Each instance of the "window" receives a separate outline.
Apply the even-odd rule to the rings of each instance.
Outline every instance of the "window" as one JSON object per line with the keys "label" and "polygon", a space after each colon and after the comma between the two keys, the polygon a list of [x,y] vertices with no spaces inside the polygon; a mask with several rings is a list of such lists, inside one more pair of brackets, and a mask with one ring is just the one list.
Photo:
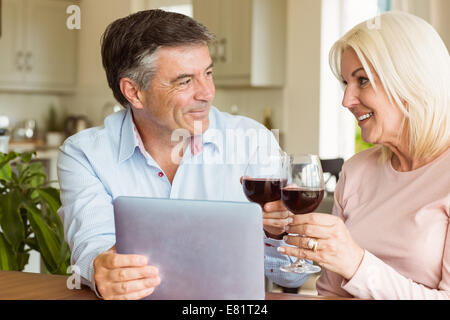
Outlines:
{"label": "window", "polygon": [[382,12],[386,12],[391,10],[391,0],[378,0],[378,7],[381,13]]}
{"label": "window", "polygon": [[389,10],[391,6],[391,0],[323,0],[322,11],[321,52],[321,90],[319,156],[324,159],[341,157],[346,160],[352,156],[356,152],[368,147],[358,136],[358,128],[354,116],[346,109],[341,104],[343,96],[343,92],[339,83],[332,73],[329,65],[328,56],[330,49],[334,42],[342,36],[355,25],[363,21],[374,17],[382,12]]}

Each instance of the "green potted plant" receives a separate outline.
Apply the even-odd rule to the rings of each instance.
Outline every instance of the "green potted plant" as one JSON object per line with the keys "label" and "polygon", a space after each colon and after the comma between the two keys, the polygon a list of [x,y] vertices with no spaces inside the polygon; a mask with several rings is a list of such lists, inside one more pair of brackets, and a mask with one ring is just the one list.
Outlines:
{"label": "green potted plant", "polygon": [[67,269],[70,264],[70,249],[64,239],[64,233],[62,223],[57,213],[58,209],[61,205],[58,189],[51,187],[42,166],[42,162],[31,162],[34,153],[21,153],[9,152],[8,154],[0,153],[0,270],[13,270],[22,271],[28,262],[29,253],[32,249],[37,251],[41,254],[41,258],[48,272],[54,274],[67,274]]}

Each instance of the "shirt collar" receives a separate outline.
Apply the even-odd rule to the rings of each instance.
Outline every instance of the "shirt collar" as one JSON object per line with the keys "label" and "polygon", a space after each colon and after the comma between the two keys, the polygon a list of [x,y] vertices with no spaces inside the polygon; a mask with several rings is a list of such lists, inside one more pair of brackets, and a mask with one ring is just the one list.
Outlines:
{"label": "shirt collar", "polygon": [[[122,124],[119,154],[119,163],[124,161],[131,157],[134,153],[137,146],[140,149],[144,156],[148,157],[149,156],[144,147],[138,131],[134,123],[131,108],[128,107]],[[220,153],[222,149],[222,131],[219,135],[217,128],[216,109],[212,106],[209,115],[209,127],[203,134],[190,139],[190,148],[193,156],[197,155],[203,151],[203,147],[207,144],[211,144],[215,146]]]}
{"label": "shirt collar", "polygon": [[134,132],[134,124],[132,116],[132,112],[130,107],[128,107],[123,121],[122,123],[121,132],[119,155],[119,163],[124,161],[131,157],[134,153],[135,149],[138,145],[138,141],[136,136]]}
{"label": "shirt collar", "polygon": [[218,120],[216,116],[218,111],[216,108],[212,107],[211,108],[209,115],[209,126],[207,130],[202,134],[202,139],[203,145],[210,144],[214,145],[219,152],[222,152],[225,132],[221,132],[218,126],[217,120],[218,122]]}

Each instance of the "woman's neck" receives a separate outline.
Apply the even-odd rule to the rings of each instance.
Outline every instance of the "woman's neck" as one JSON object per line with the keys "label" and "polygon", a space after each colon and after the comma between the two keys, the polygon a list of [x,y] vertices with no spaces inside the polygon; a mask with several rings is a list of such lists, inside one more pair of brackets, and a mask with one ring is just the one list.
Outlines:
{"label": "woman's neck", "polygon": [[424,158],[416,158],[410,154],[408,148],[401,148],[389,146],[389,148],[393,153],[391,160],[392,167],[397,171],[402,172],[406,172],[415,170],[426,165],[430,163],[436,159],[446,151],[444,150],[436,155],[432,157]]}

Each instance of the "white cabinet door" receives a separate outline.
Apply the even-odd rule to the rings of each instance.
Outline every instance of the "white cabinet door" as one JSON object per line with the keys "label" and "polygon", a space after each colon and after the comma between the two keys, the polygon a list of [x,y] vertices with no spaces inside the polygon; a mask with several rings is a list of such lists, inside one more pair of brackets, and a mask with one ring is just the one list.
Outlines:
{"label": "white cabinet door", "polygon": [[4,85],[8,84],[16,85],[24,81],[24,76],[23,72],[24,68],[24,64],[23,37],[22,15],[23,15],[23,0],[2,0],[1,19],[0,54],[0,84]]}
{"label": "white cabinet door", "polygon": [[67,28],[66,23],[68,16],[66,9],[72,2],[57,0],[33,0],[27,2],[26,15],[26,51],[25,55],[26,61],[26,82],[32,86],[38,86],[46,88],[61,88],[73,86],[75,84],[76,62],[76,30],[71,30]]}
{"label": "white cabinet door", "polygon": [[286,0],[193,0],[194,18],[203,24],[217,36],[217,42],[211,46],[211,53],[214,63],[215,83],[217,87],[280,87],[284,85],[286,18]]}
{"label": "white cabinet door", "polygon": [[216,35],[216,41],[211,46],[210,50],[214,65],[215,78],[219,80],[224,77],[239,77],[244,76],[248,77],[250,73],[250,27],[251,23],[250,18],[251,4],[251,0],[193,0],[194,18],[203,24],[212,32]]}
{"label": "white cabinet door", "polygon": [[220,7],[221,0],[211,0],[207,2],[204,0],[192,0],[193,8],[193,15],[197,21],[207,27],[209,31],[213,33],[216,37],[216,41],[210,45],[210,53],[216,69],[219,61],[218,42],[220,39],[221,28],[220,25],[220,15],[221,5]]}
{"label": "white cabinet door", "polygon": [[251,33],[252,17],[251,13],[252,7],[252,0],[228,0],[226,1],[220,1],[221,5],[220,16],[221,27],[219,37],[219,43],[220,59],[217,68],[218,74],[222,77],[247,78],[250,76],[251,68],[250,58],[251,54]]}

